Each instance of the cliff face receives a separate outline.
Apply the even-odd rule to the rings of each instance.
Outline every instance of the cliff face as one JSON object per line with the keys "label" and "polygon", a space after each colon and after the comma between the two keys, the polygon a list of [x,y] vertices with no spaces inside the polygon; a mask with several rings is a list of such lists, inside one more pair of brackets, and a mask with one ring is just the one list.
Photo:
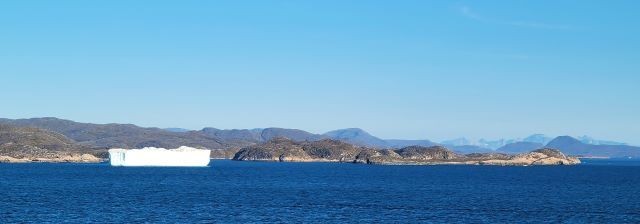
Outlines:
{"label": "cliff face", "polygon": [[246,147],[238,151],[232,159],[244,161],[278,161],[282,162],[289,161],[299,162],[320,161],[349,162],[371,164],[407,164],[422,165],[445,164],[466,164],[489,165],[571,165],[581,163],[578,159],[566,156],[558,150],[552,149],[541,149],[526,153],[515,155],[496,153],[477,153],[465,155],[458,154],[444,147],[438,146],[427,147],[413,146],[395,150],[383,149],[374,149],[354,146],[350,144],[334,140],[324,140],[312,142],[297,142],[282,138],[277,138],[265,143]]}

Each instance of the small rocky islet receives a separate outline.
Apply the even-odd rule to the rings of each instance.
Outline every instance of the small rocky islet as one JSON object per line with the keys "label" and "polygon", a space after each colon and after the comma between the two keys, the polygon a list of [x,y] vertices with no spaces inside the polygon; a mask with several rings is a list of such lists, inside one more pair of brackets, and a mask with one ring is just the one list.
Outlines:
{"label": "small rocky islet", "polygon": [[434,165],[443,164],[476,165],[513,165],[517,166],[538,165],[572,165],[579,164],[580,160],[574,157],[570,157],[555,149],[544,148],[521,154],[513,155],[498,153],[482,153],[460,154],[441,146],[424,147],[420,146],[411,146],[398,149],[378,149],[356,146],[339,141],[326,139],[317,141],[296,142],[285,138],[276,138],[267,142],[243,148],[234,155],[233,160],[244,161],[304,162],[336,162],[390,165]]}

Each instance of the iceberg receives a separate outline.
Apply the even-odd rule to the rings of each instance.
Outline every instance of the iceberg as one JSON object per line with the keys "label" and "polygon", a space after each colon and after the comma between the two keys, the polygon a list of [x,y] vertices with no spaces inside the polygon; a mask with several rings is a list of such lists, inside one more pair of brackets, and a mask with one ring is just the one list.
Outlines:
{"label": "iceberg", "polygon": [[200,149],[184,146],[174,149],[168,149],[151,147],[147,147],[140,149],[108,149],[111,166],[144,166],[177,167],[207,167],[210,161],[210,150]]}

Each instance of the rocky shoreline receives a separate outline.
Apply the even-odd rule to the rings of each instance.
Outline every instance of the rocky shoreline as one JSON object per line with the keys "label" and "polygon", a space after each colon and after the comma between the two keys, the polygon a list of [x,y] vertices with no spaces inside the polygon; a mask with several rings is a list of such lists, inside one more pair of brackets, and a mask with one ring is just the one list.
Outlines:
{"label": "rocky shoreline", "polygon": [[9,156],[0,156],[0,163],[31,163],[35,162],[48,163],[99,163],[105,161],[105,160],[90,154],[69,154],[67,155],[60,155],[49,157],[39,157],[35,156],[19,157],[17,158]]}
{"label": "rocky shoreline", "polygon": [[40,162],[46,162],[57,163],[61,162],[90,163],[102,162],[104,160],[95,156],[100,154],[101,150],[93,149],[80,145],[73,141],[58,133],[46,130],[30,127],[20,127],[0,124],[0,163],[17,163]]}
{"label": "rocky shoreline", "polygon": [[236,153],[233,160],[242,161],[302,162],[336,162],[387,165],[489,165],[512,166],[545,165],[571,165],[580,164],[580,159],[573,157],[568,157],[558,150],[545,148],[526,153],[511,155],[499,153],[488,153],[458,154],[442,146],[425,147],[417,146],[412,146],[394,150],[386,149],[375,149],[360,147],[334,140],[323,140],[311,142],[297,142],[281,138],[277,138],[265,143],[243,148]]}

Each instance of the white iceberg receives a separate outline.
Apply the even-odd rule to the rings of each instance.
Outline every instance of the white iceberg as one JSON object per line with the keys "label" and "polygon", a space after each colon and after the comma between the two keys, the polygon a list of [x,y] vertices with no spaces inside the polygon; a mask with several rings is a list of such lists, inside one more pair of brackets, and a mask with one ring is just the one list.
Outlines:
{"label": "white iceberg", "polygon": [[176,149],[168,149],[151,147],[147,147],[140,149],[110,149],[109,151],[110,162],[112,166],[160,166],[183,167],[203,167],[208,166],[210,159],[210,150],[199,149],[185,146],[183,146]]}

